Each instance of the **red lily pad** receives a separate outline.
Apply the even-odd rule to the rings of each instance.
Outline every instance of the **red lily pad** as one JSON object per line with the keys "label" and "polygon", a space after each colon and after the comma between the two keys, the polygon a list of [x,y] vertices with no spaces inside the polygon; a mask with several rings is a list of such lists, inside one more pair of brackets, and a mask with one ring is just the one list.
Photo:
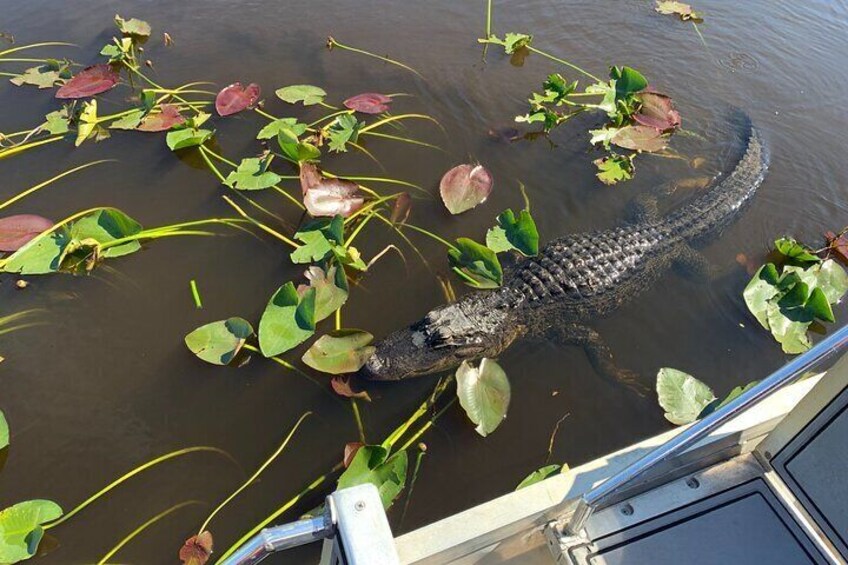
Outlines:
{"label": "red lily pad", "polygon": [[379,114],[389,110],[389,105],[392,101],[391,97],[378,93],[363,93],[349,98],[343,102],[344,106],[355,111],[366,114]]}
{"label": "red lily pad", "polygon": [[827,231],[825,235],[828,246],[826,252],[830,253],[838,260],[848,266],[848,237],[846,237],[845,233],[836,234],[831,231]]}
{"label": "red lily pad", "polygon": [[357,184],[348,180],[324,177],[319,168],[312,163],[304,162],[301,166],[300,177],[304,204],[309,214],[315,217],[331,217],[337,215],[348,217],[364,205],[364,199]]}
{"label": "red lily pad", "polygon": [[256,104],[261,94],[261,89],[259,85],[255,83],[251,83],[244,88],[239,81],[222,89],[216,96],[215,105],[218,114],[223,117],[237,113],[249,108]]}
{"label": "red lily pad", "polygon": [[487,169],[480,165],[463,164],[455,167],[446,172],[440,182],[440,190],[441,198],[451,214],[456,215],[471,209],[485,201],[493,189],[493,178]]}
{"label": "red lily pad", "polygon": [[656,128],[642,125],[631,125],[619,129],[611,138],[611,142],[620,147],[636,151],[653,152],[657,152],[663,150],[667,145],[667,136],[663,135],[662,131]]}
{"label": "red lily pad", "polygon": [[404,191],[396,200],[390,217],[392,224],[402,223],[406,222],[410,214],[412,201],[410,194]]}
{"label": "red lily pad", "polygon": [[23,214],[0,218],[0,251],[7,252],[12,252],[16,251],[39,234],[53,227],[54,223],[52,221],[37,215]]}
{"label": "red lily pad", "polygon": [[186,121],[175,105],[167,104],[163,104],[160,108],[161,112],[153,114],[153,113],[147,115],[136,129],[141,131],[150,132],[159,132],[171,129],[173,126],[182,124]]}
{"label": "red lily pad", "polygon": [[364,446],[364,443],[360,442],[350,442],[345,445],[344,449],[343,462],[345,468],[348,468],[354,457],[360,448]]}
{"label": "red lily pad", "polygon": [[642,102],[642,106],[639,112],[633,116],[634,120],[641,125],[651,127],[663,131],[673,130],[679,127],[681,122],[680,115],[674,108],[672,99],[666,95],[654,92],[644,92],[639,95]]}
{"label": "red lily pad", "polygon": [[58,99],[76,99],[90,97],[100,94],[109,90],[116,86],[119,80],[119,73],[111,66],[107,64],[99,64],[85,68],[70,79],[56,92],[55,97]]}
{"label": "red lily pad", "polygon": [[186,565],[205,565],[210,558],[213,548],[213,539],[210,532],[205,531],[200,534],[193,536],[187,539],[179,552],[179,559]]}
{"label": "red lily pad", "polygon": [[334,392],[339,395],[348,398],[356,398],[365,400],[369,402],[372,400],[366,391],[354,391],[351,385],[349,376],[334,376],[331,380],[331,386]]}

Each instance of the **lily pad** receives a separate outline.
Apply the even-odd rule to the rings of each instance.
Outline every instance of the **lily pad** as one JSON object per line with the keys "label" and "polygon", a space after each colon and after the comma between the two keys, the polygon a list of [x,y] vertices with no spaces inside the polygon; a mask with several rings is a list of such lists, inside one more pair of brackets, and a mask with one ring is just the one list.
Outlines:
{"label": "lily pad", "polygon": [[471,209],[482,203],[487,199],[493,188],[493,178],[487,169],[481,165],[463,164],[451,169],[444,174],[440,182],[440,194],[443,201],[450,213],[456,215]]}
{"label": "lily pad", "polygon": [[[342,397],[360,399],[371,402],[371,399],[369,395],[366,391],[354,391],[351,385],[351,380],[350,376],[336,376],[331,379],[331,386],[334,392]],[[349,462],[345,464],[349,467]],[[347,454],[345,459],[348,459]]]}
{"label": "lily pad", "polygon": [[405,223],[411,213],[412,199],[409,193],[403,191],[395,200],[390,219],[393,224],[401,224]]}
{"label": "lily pad", "polygon": [[801,244],[794,239],[786,236],[775,241],[775,247],[781,254],[794,261],[801,263],[816,263],[821,262],[821,259],[810,251],[807,247]]}
{"label": "lily pad", "polygon": [[162,104],[159,112],[153,112],[146,115],[140,122],[136,129],[147,132],[159,132],[169,130],[175,126],[184,124],[187,120],[180,113],[177,107],[171,104]]}
{"label": "lily pad", "polygon": [[[72,240],[81,241],[91,239],[101,244],[135,235],[142,231],[142,226],[137,222],[118,209],[109,208],[96,211],[79,219],[71,225],[69,233]],[[102,256],[108,258],[120,257],[138,251],[142,245],[135,239],[122,244],[107,248],[102,252]]]}
{"label": "lily pad", "polygon": [[743,293],[743,297],[749,310],[765,329],[769,329],[767,310],[769,301],[781,293],[777,285],[780,279],[776,266],[771,263],[761,266],[746,287]]}
{"label": "lily pad", "polygon": [[615,81],[615,86],[617,99],[622,99],[632,94],[638,93],[648,87],[648,81],[640,72],[633,68],[628,66],[618,67],[614,66],[610,68],[610,79]]}
{"label": "lily pad", "polygon": [[364,93],[348,98],[342,104],[349,109],[366,114],[380,114],[389,110],[389,105],[392,101],[392,97],[377,93]]}
{"label": "lily pad", "polygon": [[660,130],[653,127],[641,125],[629,125],[618,129],[612,137],[610,141],[614,144],[620,147],[636,151],[651,152],[656,152],[661,151],[666,148],[668,139]]}
{"label": "lily pad", "polygon": [[533,472],[523,479],[518,485],[515,490],[519,490],[540,482],[555,475],[560,474],[563,470],[563,466],[558,464],[553,464],[542,467]]}
{"label": "lily pad", "polygon": [[267,357],[276,356],[295,347],[313,335],[316,327],[315,310],[315,289],[309,289],[299,296],[292,282],[288,282],[279,288],[270,299],[262,315],[259,325],[259,344],[262,354]]}
{"label": "lily pad", "polygon": [[344,220],[340,215],[331,219],[321,218],[311,221],[300,228],[294,237],[304,243],[290,255],[291,259],[294,263],[307,263],[320,261],[333,251],[336,246],[344,245]]}
{"label": "lily pad", "polygon": [[373,341],[373,335],[365,331],[353,329],[346,329],[335,331],[321,337],[306,351],[301,360],[308,366],[319,371],[335,375],[357,372],[375,351],[375,346],[368,345]]}
{"label": "lily pad", "polygon": [[277,97],[286,102],[293,104],[300,102],[305,106],[314,105],[322,102],[327,94],[322,88],[311,85],[292,85],[276,90]]}
{"label": "lily pad", "polygon": [[509,32],[504,35],[504,49],[507,55],[512,55],[514,54],[520,49],[530,46],[533,39],[532,35],[520,33]]}
{"label": "lily pad", "polygon": [[338,178],[328,178],[323,175],[316,165],[309,163],[300,163],[300,178],[304,204],[310,215],[314,217],[332,217],[338,215],[346,218],[362,208],[365,202],[357,184],[354,182]]}
{"label": "lily pad", "polygon": [[673,0],[657,0],[655,9],[658,13],[666,15],[677,15],[681,20],[686,21],[690,20],[696,23],[703,22],[703,17],[700,13],[695,11],[689,4]]}
{"label": "lily pad", "polygon": [[534,220],[527,210],[520,210],[517,219],[512,209],[507,209],[497,217],[498,226],[488,230],[486,237],[486,246],[497,253],[515,249],[525,256],[529,257],[536,256],[539,251],[539,234]]}
{"label": "lily pad", "polygon": [[339,477],[337,486],[339,490],[367,483],[373,484],[377,487],[384,509],[388,509],[392,503],[402,491],[405,485],[408,465],[408,457],[406,451],[401,451],[388,458],[388,452],[384,447],[377,445],[366,445],[359,448],[345,472]]}
{"label": "lily pad", "polygon": [[186,345],[195,355],[206,362],[218,365],[228,365],[242,348],[247,338],[253,335],[254,331],[250,323],[242,318],[238,317],[233,317],[228,319],[210,323],[200,327],[189,333],[185,338]]}
{"label": "lily pad", "polygon": [[633,115],[633,119],[639,124],[644,126],[651,127],[664,132],[676,129],[680,126],[681,120],[679,112],[675,110],[671,98],[663,94],[652,92],[643,92],[638,96],[642,103],[639,112]]}
{"label": "lily pad", "polygon": [[7,252],[12,252],[16,251],[39,234],[53,227],[52,221],[40,216],[28,214],[23,214],[0,218],[0,251]]}
{"label": "lily pad", "polygon": [[58,82],[71,77],[70,68],[70,63],[66,61],[48,60],[45,64],[29,68],[22,73],[11,78],[10,82],[17,86],[29,85],[36,86],[40,89],[46,89],[51,88]]}
{"label": "lily pad", "polygon": [[55,97],[59,99],[74,99],[85,98],[97,95],[112,89],[116,86],[120,78],[118,72],[111,66],[107,64],[100,64],[87,67],[78,73],[69,80],[56,92]]}
{"label": "lily pad", "polygon": [[261,89],[259,85],[255,83],[251,83],[244,87],[240,82],[236,82],[222,89],[217,95],[215,101],[216,110],[220,116],[224,117],[238,113],[255,105],[261,95]]}
{"label": "lily pad", "polygon": [[456,371],[457,393],[460,404],[470,419],[476,426],[477,433],[484,437],[493,432],[506,417],[511,397],[511,387],[505,372],[494,360],[484,357],[476,369],[465,360]]}
{"label": "lily pad", "polygon": [[706,406],[713,402],[716,398],[710,387],[685,372],[666,367],[658,371],[656,387],[659,404],[665,411],[664,417],[670,422],[677,425],[687,424],[695,421]]}
{"label": "lily pad", "polygon": [[623,156],[613,153],[605,157],[595,160],[594,163],[598,170],[597,177],[600,181],[607,185],[613,185],[633,178],[635,167],[632,158],[628,156]]}
{"label": "lily pad", "polygon": [[19,503],[0,511],[0,562],[10,564],[29,559],[35,555],[44,533],[43,524],[58,519],[63,513],[61,507],[54,502],[47,500],[30,500]]}
{"label": "lily pad", "polygon": [[150,36],[151,32],[151,27],[148,22],[135,18],[131,18],[127,20],[116,14],[115,18],[115,22],[122,34],[145,38]]}
{"label": "lily pad", "polygon": [[69,119],[67,109],[63,107],[63,109],[48,113],[45,117],[45,122],[39,127],[53,135],[59,135],[67,133],[69,130]]}
{"label": "lily pad", "polygon": [[3,449],[9,445],[10,434],[8,424],[4,414],[1,410],[0,412],[0,449]]}
{"label": "lily pad", "polygon": [[364,124],[356,119],[352,114],[344,114],[337,117],[326,130],[329,150],[335,152],[346,152],[348,143],[354,143],[358,140],[359,130]]}
{"label": "lily pad", "polygon": [[326,272],[320,266],[310,266],[305,273],[310,285],[299,285],[296,290],[301,297],[310,288],[315,289],[315,318],[316,322],[326,319],[345,303],[348,297],[349,289],[346,275],[342,267],[334,265],[328,268]]}
{"label": "lily pad", "polygon": [[8,273],[15,273],[25,275],[31,275],[46,274],[56,272],[60,269],[64,250],[70,241],[67,231],[62,227],[49,234],[37,236],[4,260],[3,270]]}
{"label": "lily pad", "polygon": [[262,190],[276,185],[282,181],[282,177],[272,171],[267,167],[270,163],[270,158],[244,158],[239,164],[236,171],[230,172],[225,180],[225,184],[237,190]]}
{"label": "lily pad", "polygon": [[194,535],[185,541],[179,552],[179,558],[184,565],[205,565],[211,556],[213,549],[213,539],[212,534],[208,531],[204,531],[198,535]]}
{"label": "lily pad", "polygon": [[299,136],[303,135],[307,131],[308,125],[298,122],[296,118],[280,118],[272,121],[262,128],[257,135],[257,139],[272,139],[282,133],[286,133],[297,142]]}
{"label": "lily pad", "polygon": [[449,261],[453,270],[470,285],[480,288],[495,288],[503,284],[503,270],[494,251],[468,238],[458,238],[455,243],[455,247],[448,251]]}
{"label": "lily pad", "polygon": [[166,143],[172,151],[193,147],[201,145],[211,138],[214,132],[206,129],[200,129],[192,127],[169,131],[166,137]]}

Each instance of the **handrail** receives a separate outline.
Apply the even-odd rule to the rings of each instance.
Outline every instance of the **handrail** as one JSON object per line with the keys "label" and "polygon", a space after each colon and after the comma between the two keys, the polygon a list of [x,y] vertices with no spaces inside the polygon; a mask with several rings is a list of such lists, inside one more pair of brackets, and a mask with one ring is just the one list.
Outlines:
{"label": "handrail", "polygon": [[812,367],[841,350],[848,342],[848,324],[823,340],[807,352],[799,355],[753,387],[726,405],[693,424],[685,430],[664,444],[658,447],[631,465],[584,494],[579,501],[565,529],[566,534],[578,535],[584,528],[587,521],[597,507],[621,488],[643,476],[658,464],[680,453],[711,433],[725,423],[784,386],[796,380]]}

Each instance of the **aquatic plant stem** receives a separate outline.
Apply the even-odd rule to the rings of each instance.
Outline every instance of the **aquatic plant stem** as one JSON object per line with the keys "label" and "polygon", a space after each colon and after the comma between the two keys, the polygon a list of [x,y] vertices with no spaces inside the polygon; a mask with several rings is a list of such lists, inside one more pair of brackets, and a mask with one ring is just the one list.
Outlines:
{"label": "aquatic plant stem", "polygon": [[63,516],[43,526],[44,531],[50,529],[63,523],[83,510],[98,499],[126,481],[152,467],[171,459],[192,453],[199,452],[210,452],[220,454],[233,461],[232,457],[225,451],[219,448],[207,446],[196,446],[178,450],[165,454],[137,467],[109,484],[98,492],[88,498],[72,510]]}
{"label": "aquatic plant stem", "polygon": [[197,284],[195,280],[191,278],[190,283],[190,288],[195,305],[198,310],[203,308],[202,302]]}
{"label": "aquatic plant stem", "polygon": [[96,565],[104,565],[121,549],[150,526],[174,512],[190,505],[199,505],[204,503],[199,501],[191,500],[173,506],[151,518],[135,529],[120,541],[99,560]]}
{"label": "aquatic plant stem", "polygon": [[437,241],[441,243],[450,249],[454,250],[459,251],[454,245],[437,235],[429,231],[414,225],[415,224],[404,223],[403,226],[428,236]]}
{"label": "aquatic plant stem", "polygon": [[0,62],[2,62],[2,58],[9,54],[29,49],[36,48],[51,46],[66,46],[79,47],[75,44],[64,42],[42,42],[40,43],[29,44],[13,48],[8,49],[0,52]]}
{"label": "aquatic plant stem", "polygon": [[339,42],[331,36],[327,40],[327,45],[328,49],[338,48],[344,50],[365,55],[403,68],[413,73],[423,79],[423,76],[415,69],[405,64],[385,56],[377,55],[368,51],[343,44]]}
{"label": "aquatic plant stem", "polygon": [[569,67],[591,79],[603,83],[605,81],[574,64],[570,62],[528,45],[527,48],[530,51],[538,54],[551,60]]}
{"label": "aquatic plant stem", "polygon": [[361,416],[359,409],[358,404],[355,398],[351,398],[350,401],[352,410],[357,427],[358,432],[360,441],[364,444],[367,444],[367,442],[362,421]]}
{"label": "aquatic plant stem", "polygon": [[292,247],[297,250],[300,246],[300,245],[294,241],[270,227],[260,222],[249,215],[239,206],[227,196],[221,196],[229,205],[235,209],[237,213],[254,225],[269,234]]}
{"label": "aquatic plant stem", "polygon": [[15,196],[6,200],[0,204],[0,210],[1,210],[7,207],[52,183],[65,177],[85,169],[89,167],[109,162],[118,162],[113,159],[107,159],[90,162],[68,170],[32,187],[19,193]]}
{"label": "aquatic plant stem", "polygon": [[428,115],[411,113],[409,114],[405,114],[389,116],[372,123],[358,130],[360,135],[368,132],[376,128],[386,124],[400,120],[409,119],[421,119],[430,121],[436,124],[441,128],[442,128],[441,124],[434,118]]}
{"label": "aquatic plant stem", "polygon": [[209,524],[218,512],[237,496],[245,489],[252,484],[267,467],[283,452],[302,423],[312,412],[306,411],[298,420],[275,452],[237,489],[232,493],[212,511],[200,527],[197,536],[206,531]]}
{"label": "aquatic plant stem", "polygon": [[490,38],[492,35],[492,0],[487,0],[486,26],[485,33],[485,38]]}
{"label": "aquatic plant stem", "polygon": [[36,147],[62,140],[65,137],[62,135],[58,135],[46,139],[13,146],[6,149],[0,150],[0,159],[7,158],[11,156]]}
{"label": "aquatic plant stem", "polygon": [[415,466],[413,472],[412,479],[411,479],[405,500],[404,506],[399,523],[400,523],[401,527],[403,523],[408,510],[418,476],[422,460],[426,453],[426,449],[420,449],[417,455]]}

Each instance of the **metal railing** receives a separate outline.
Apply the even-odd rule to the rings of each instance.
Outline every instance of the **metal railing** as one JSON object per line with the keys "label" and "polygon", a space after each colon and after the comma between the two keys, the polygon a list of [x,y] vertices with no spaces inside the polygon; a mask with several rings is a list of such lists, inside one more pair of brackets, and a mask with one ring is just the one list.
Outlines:
{"label": "metal railing", "polygon": [[596,509],[622,488],[644,476],[659,464],[683,452],[727,422],[784,386],[794,382],[814,366],[839,353],[848,343],[848,324],[823,340],[811,349],[795,358],[750,389],[721,408],[701,419],[667,442],[583,495],[579,501],[565,529],[566,535],[578,535],[584,528],[588,519]]}

